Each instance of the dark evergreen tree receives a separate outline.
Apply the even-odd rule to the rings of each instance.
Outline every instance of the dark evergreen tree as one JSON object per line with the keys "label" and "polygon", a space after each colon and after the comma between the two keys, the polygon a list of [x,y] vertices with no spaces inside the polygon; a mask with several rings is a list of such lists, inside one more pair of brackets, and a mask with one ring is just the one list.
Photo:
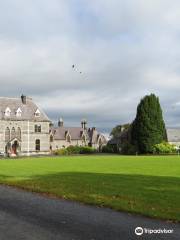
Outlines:
{"label": "dark evergreen tree", "polygon": [[132,124],[131,138],[132,144],[133,144],[137,147],[137,151],[140,153],[152,153],[153,151],[153,146],[164,141],[167,141],[167,138],[165,124],[163,118],[161,107],[159,102],[159,98],[154,95],[155,94],[152,94],[145,96],[140,102],[137,108],[137,112],[136,117]]}

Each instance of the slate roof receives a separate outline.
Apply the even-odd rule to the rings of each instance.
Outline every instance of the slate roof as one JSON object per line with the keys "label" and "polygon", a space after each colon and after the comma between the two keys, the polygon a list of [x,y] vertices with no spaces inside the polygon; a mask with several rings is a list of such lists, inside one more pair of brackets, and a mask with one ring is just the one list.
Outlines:
{"label": "slate roof", "polygon": [[[27,97],[26,100],[26,104],[23,104],[21,98],[16,98],[0,97],[0,120],[21,120],[40,121],[46,121],[50,122],[50,121],[46,114],[34,103],[32,99]],[[6,108],[10,108],[11,112],[10,116],[5,116],[5,112]],[[17,117],[16,114],[16,112],[18,108],[20,108],[22,112],[21,116]],[[40,112],[40,116],[38,117],[35,116],[35,113],[38,108]]]}
{"label": "slate roof", "polygon": [[168,142],[180,142],[180,128],[171,128],[167,129],[167,134]]}
{"label": "slate roof", "polygon": [[54,139],[57,140],[65,140],[65,133],[68,131],[70,134],[72,140],[80,140],[82,136],[83,130],[83,128],[79,127],[59,127],[57,128],[53,128],[52,130],[54,134]]}
{"label": "slate roof", "polygon": [[66,132],[70,132],[69,133],[71,137],[71,140],[80,140],[82,139],[82,135],[83,133],[86,137],[86,141],[87,140],[93,144],[97,143],[99,137],[100,135],[102,139],[105,144],[106,140],[105,137],[101,134],[96,131],[98,130],[91,128],[93,129],[84,129],[80,127],[67,127],[61,126],[56,128],[52,127],[51,130],[53,134],[55,140],[64,140],[66,139],[65,134]]}

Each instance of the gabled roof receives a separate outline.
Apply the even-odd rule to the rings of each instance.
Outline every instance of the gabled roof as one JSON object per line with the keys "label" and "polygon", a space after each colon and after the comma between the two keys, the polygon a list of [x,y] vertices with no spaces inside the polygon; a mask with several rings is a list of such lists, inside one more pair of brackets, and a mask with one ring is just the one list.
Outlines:
{"label": "gabled roof", "polygon": [[65,138],[66,131],[67,133],[68,131],[70,135],[72,140],[81,140],[82,138],[83,128],[79,127],[59,127],[55,128],[52,128],[52,130],[54,137],[55,140],[64,140]]}
{"label": "gabled roof", "polygon": [[89,143],[95,144],[97,143],[99,138],[104,142],[102,143],[106,143],[106,140],[104,136],[98,132],[95,128],[89,129],[84,129],[80,127],[65,127],[61,126],[56,128],[52,127],[51,130],[51,131],[54,137],[54,140],[65,140],[66,138],[66,133],[69,133],[71,137],[71,140],[82,140],[83,135],[85,135],[86,139]]}
{"label": "gabled roof", "polygon": [[[31,98],[27,98],[26,103],[27,104],[23,104],[21,98],[16,98],[0,97],[0,120],[21,120],[40,121],[46,121],[50,122],[50,121],[46,114],[35,104]],[[20,108],[22,112],[21,117],[17,119],[16,112],[18,108]],[[11,112],[10,116],[5,116],[5,111],[8,107],[11,111]],[[40,112],[40,116],[38,117],[35,116],[35,112],[37,111],[38,108]]]}

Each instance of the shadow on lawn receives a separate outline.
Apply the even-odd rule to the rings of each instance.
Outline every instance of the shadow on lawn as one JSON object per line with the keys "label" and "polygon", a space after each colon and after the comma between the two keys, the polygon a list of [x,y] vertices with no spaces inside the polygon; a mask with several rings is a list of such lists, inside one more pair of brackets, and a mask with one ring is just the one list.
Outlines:
{"label": "shadow on lawn", "polygon": [[15,181],[11,180],[11,184],[18,186],[37,192],[42,192],[59,197],[84,202],[89,204],[93,204],[110,207],[117,210],[123,210],[131,212],[142,213],[148,216],[158,217],[168,219],[180,220],[180,178],[175,177],[155,176],[137,175],[115,174],[92,173],[74,172],[62,172],[60,173],[37,176],[33,176],[27,180]]}

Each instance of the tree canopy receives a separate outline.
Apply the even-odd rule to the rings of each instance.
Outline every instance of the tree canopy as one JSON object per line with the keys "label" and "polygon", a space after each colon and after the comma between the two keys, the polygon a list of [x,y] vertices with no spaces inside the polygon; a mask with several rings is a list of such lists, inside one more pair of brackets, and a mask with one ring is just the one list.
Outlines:
{"label": "tree canopy", "polygon": [[159,98],[154,95],[155,94],[151,94],[146,96],[140,101],[140,102],[137,108],[137,110],[136,117],[132,124],[131,134],[131,138],[132,144],[136,146],[139,153],[152,153],[153,151],[153,146],[164,141],[167,141],[167,138],[165,124],[163,119],[162,110],[159,102]]}

